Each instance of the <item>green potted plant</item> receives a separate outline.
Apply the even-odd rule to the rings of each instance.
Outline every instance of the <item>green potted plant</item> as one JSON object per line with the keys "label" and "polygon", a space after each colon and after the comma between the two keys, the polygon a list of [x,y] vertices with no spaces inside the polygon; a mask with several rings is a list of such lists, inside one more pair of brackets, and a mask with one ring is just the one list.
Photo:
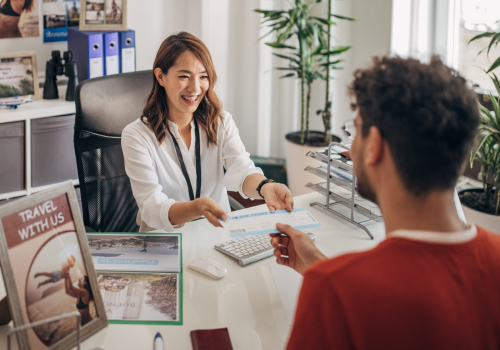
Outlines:
{"label": "green potted plant", "polygon": [[[500,82],[497,76],[492,71],[500,66],[500,58],[499,56],[485,73],[491,73],[490,76],[495,86],[497,93],[496,97],[489,93],[492,104],[493,112],[479,104],[481,120],[477,142],[471,153],[470,162],[471,167],[474,160],[478,161],[481,167],[481,179],[483,184],[483,188],[461,190],[459,194],[466,219],[494,232],[500,233]],[[485,37],[492,37],[487,49],[488,54],[492,46],[500,43],[500,32],[490,32],[483,33],[472,38],[469,42]]]}
{"label": "green potted plant", "polygon": [[[467,221],[473,222],[494,232],[500,233],[500,189],[500,97],[494,97],[490,92],[490,96],[494,111],[490,111],[481,105],[480,106],[481,123],[479,129],[479,135],[476,145],[471,153],[470,161],[471,167],[474,160],[477,160],[481,166],[481,177],[484,188],[468,189],[460,191],[459,195]],[[500,83],[494,72],[492,78],[498,94],[500,95]]]}
{"label": "green potted plant", "polygon": [[[336,25],[331,17],[347,20],[354,20],[353,18],[337,15],[331,13],[331,0],[329,0],[327,19],[310,15],[310,11],[319,0],[309,4],[304,0],[296,0],[292,9],[275,11],[258,9],[254,11],[263,15],[262,25],[269,27],[269,31],[263,38],[272,33],[276,34],[276,41],[265,43],[270,47],[281,50],[285,50],[285,54],[275,53],[273,54],[288,61],[288,67],[278,67],[277,69],[287,72],[281,78],[293,77],[300,79],[301,89],[301,124],[300,131],[290,133],[286,135],[287,145],[287,166],[288,184],[295,195],[306,193],[305,184],[310,181],[311,174],[304,172],[305,166],[315,164],[306,155],[308,151],[315,151],[324,149],[331,141],[340,141],[340,138],[331,135],[331,87],[330,82],[332,69],[343,69],[338,65],[344,60],[332,58],[350,49],[350,46],[331,46],[331,26]],[[327,81],[325,108],[317,113],[321,115],[326,131],[310,131],[309,126],[311,87],[314,81],[319,79]]]}

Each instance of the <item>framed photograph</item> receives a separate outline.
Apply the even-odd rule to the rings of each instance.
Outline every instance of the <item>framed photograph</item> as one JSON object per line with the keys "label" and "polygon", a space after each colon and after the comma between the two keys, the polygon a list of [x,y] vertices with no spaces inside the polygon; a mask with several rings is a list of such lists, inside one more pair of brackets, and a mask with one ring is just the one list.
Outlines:
{"label": "framed photograph", "polygon": [[[10,313],[16,327],[75,311],[81,312],[81,340],[85,339],[107,326],[108,322],[97,280],[77,199],[72,182],[69,181],[36,194],[6,204],[0,207],[0,261],[9,303]],[[47,349],[56,350],[69,349],[76,345],[76,323],[64,319],[18,333],[17,341],[21,350],[30,350]]]}
{"label": "framed photograph", "polygon": [[182,325],[182,275],[173,273],[134,273],[103,271],[98,273],[98,281],[109,323],[118,324],[175,325]]}
{"label": "framed photograph", "polygon": [[33,50],[26,52],[0,53],[0,99],[6,98],[10,98],[18,96],[23,96],[32,95],[33,100],[39,99],[39,88],[37,70],[36,54]]}
{"label": "framed photograph", "polygon": [[123,31],[127,30],[127,26],[126,22],[127,16],[127,0],[81,0],[80,17],[79,29],[87,31],[110,31],[114,30],[119,31]]}
{"label": "framed photograph", "polygon": [[87,237],[94,265],[97,272],[99,289],[101,294],[109,323],[115,324],[183,325],[183,319],[182,235],[178,233],[136,233],[132,234],[116,233],[88,233]]}

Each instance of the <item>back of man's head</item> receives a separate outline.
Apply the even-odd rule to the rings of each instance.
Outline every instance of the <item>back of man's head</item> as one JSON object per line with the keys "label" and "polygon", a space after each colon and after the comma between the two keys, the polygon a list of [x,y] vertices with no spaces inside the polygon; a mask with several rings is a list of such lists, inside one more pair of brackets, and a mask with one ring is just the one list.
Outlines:
{"label": "back of man's head", "polygon": [[[479,112],[474,93],[467,87],[466,82],[457,72],[445,66],[438,57],[433,57],[428,65],[413,59],[403,59],[399,57],[374,58],[374,65],[368,69],[356,71],[350,90],[357,100],[355,105],[358,109],[364,126],[376,126],[387,141],[398,172],[405,187],[414,195],[422,195],[434,190],[443,190],[453,188],[476,135],[479,122]],[[363,138],[367,135],[369,128],[363,127]]]}

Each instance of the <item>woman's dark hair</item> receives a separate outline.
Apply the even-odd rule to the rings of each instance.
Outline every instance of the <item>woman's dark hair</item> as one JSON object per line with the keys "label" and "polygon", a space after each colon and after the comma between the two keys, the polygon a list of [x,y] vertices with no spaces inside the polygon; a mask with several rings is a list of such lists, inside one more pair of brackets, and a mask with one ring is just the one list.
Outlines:
{"label": "woman's dark hair", "polygon": [[89,302],[94,299],[93,297],[93,293],[90,285],[89,278],[88,276],[84,276],[85,285],[82,287],[88,292],[89,296]]}
{"label": "woman's dark hair", "polygon": [[25,0],[25,1],[22,9],[27,11],[25,12],[30,12],[34,10],[35,5],[35,1],[31,0]]}
{"label": "woman's dark hair", "polygon": [[[446,67],[438,57],[434,55],[428,65],[413,59],[405,59],[398,57],[375,57],[371,68],[354,72],[355,79],[350,87],[350,93],[357,99],[352,109],[358,109],[364,126],[376,126],[388,144],[397,169],[406,188],[415,195],[424,194],[432,190],[449,189],[455,186],[466,157],[472,146],[479,122],[479,111],[475,95],[467,86],[465,79],[454,70]],[[369,127],[363,127],[362,137],[366,137],[369,131]]]}
{"label": "woman's dark hair", "polygon": [[203,64],[206,70],[209,81],[209,88],[194,114],[195,119],[205,127],[207,134],[209,143],[217,144],[217,131],[219,120],[221,117],[221,104],[213,89],[217,79],[215,70],[210,53],[202,41],[193,35],[186,32],[180,32],[165,39],[158,50],[153,67],[153,87],[148,96],[146,104],[141,119],[145,124],[149,124],[155,134],[157,141],[161,144],[164,140],[168,131],[168,125],[167,121],[169,113],[165,88],[160,85],[154,73],[155,68],[160,68],[163,74],[167,74],[169,69],[174,66],[179,56],[186,51],[191,51]]}

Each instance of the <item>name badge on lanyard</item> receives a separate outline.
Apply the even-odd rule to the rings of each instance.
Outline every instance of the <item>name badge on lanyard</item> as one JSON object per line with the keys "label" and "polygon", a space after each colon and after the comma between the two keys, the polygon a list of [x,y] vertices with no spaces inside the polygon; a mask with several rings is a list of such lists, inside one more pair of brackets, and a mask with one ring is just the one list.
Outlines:
{"label": "name badge on lanyard", "polygon": [[189,176],[187,172],[185,164],[178,144],[173,134],[169,131],[176,150],[176,152],[180,165],[182,171],[188,187],[189,194],[190,200],[194,200],[196,198],[200,198],[201,186],[201,168],[200,145],[200,141],[199,130],[197,122],[194,116],[193,119],[195,126],[195,150],[196,162],[197,184],[196,197],[194,197],[194,194]]}

